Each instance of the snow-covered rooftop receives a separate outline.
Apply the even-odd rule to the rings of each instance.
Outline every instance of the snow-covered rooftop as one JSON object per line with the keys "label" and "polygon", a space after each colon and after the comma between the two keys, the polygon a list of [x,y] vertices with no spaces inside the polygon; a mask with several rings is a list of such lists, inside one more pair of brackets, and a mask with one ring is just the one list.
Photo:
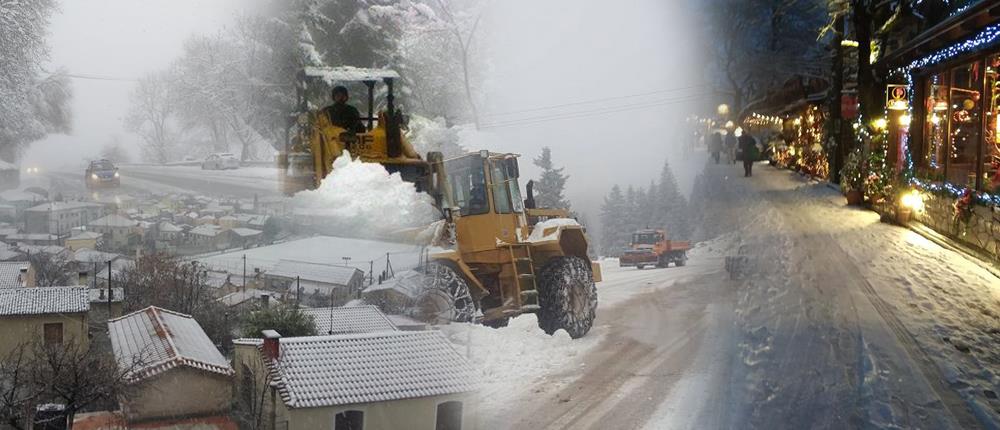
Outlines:
{"label": "snow-covered rooftop", "polygon": [[262,231],[248,228],[234,228],[230,230],[237,235],[241,237],[249,237],[256,236],[262,234]]}
{"label": "snow-covered rooftop", "polygon": [[399,79],[400,75],[395,71],[387,69],[380,69],[362,68],[346,66],[336,67],[324,67],[308,66],[304,68],[304,75],[311,78],[320,78],[327,82],[348,81],[379,81],[385,78]]}
{"label": "snow-covered rooftop", "polygon": [[211,237],[215,237],[223,231],[219,227],[211,224],[203,224],[192,229],[187,233],[194,235],[204,236]]}
{"label": "snow-covered rooftop", "polygon": [[73,286],[71,287],[36,287],[14,288],[0,288],[0,316],[32,315],[87,312],[89,308],[89,297],[88,288],[84,287]]}
{"label": "snow-covered rooftop", "polygon": [[158,226],[159,232],[171,233],[175,233],[182,232],[183,229],[176,225],[172,223],[168,222],[161,222]]}
{"label": "snow-covered rooftop", "polygon": [[20,275],[22,269],[28,269],[30,265],[26,262],[0,262],[0,288],[10,288],[23,287],[24,285]]}
{"label": "snow-covered rooftop", "polygon": [[99,204],[87,202],[52,202],[39,205],[24,210],[30,212],[67,211],[102,207]]}
{"label": "snow-covered rooftop", "polygon": [[151,377],[178,366],[185,366],[229,376],[234,373],[228,361],[217,349],[199,324],[191,316],[151,306],[133,313],[108,321],[109,334],[116,359],[123,369],[132,369],[128,376],[130,380],[135,381]]}
{"label": "snow-covered rooftop", "polygon": [[272,369],[277,372],[278,387],[285,404],[293,408],[301,408],[366,403],[470,392],[477,388],[477,372],[469,362],[455,350],[442,334],[430,331],[416,332],[392,332],[288,338],[279,339],[280,363],[272,363]]}
{"label": "snow-covered rooftop", "polygon": [[112,214],[93,221],[88,224],[90,226],[117,227],[133,227],[138,225],[138,222],[117,214]]}
{"label": "snow-covered rooftop", "polygon": [[250,288],[250,289],[236,291],[225,295],[218,299],[219,302],[227,306],[235,306],[243,303],[249,300],[260,298],[263,296],[268,296],[271,301],[276,304],[281,303],[276,299],[273,298],[277,295],[277,293],[269,291]]}
{"label": "snow-covered rooftop", "polygon": [[102,234],[96,232],[88,231],[84,231],[70,237],[66,240],[87,240],[98,239],[102,237]]}
{"label": "snow-covered rooftop", "polygon": [[316,308],[301,309],[303,313],[312,316],[317,334],[348,334],[396,331],[397,329],[386,315],[381,312],[376,306],[370,305],[360,306]]}
{"label": "snow-covered rooftop", "polygon": [[74,261],[82,263],[101,263],[106,264],[106,262],[115,260],[122,257],[122,255],[114,253],[99,251],[88,248],[82,248],[74,252]]}
{"label": "snow-covered rooftop", "polygon": [[318,264],[306,262],[290,260],[280,260],[276,265],[265,273],[267,275],[293,279],[297,277],[301,279],[343,286],[349,285],[355,278],[364,275],[358,268],[324,264]]}

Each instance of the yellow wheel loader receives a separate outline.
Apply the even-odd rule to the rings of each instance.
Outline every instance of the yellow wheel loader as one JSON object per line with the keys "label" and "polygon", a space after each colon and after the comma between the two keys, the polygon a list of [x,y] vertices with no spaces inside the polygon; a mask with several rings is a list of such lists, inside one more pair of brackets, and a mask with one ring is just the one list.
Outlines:
{"label": "yellow wheel loader", "polygon": [[[597,307],[596,282],[600,282],[600,267],[587,258],[588,239],[582,226],[570,219],[564,210],[534,208],[529,184],[528,198],[523,200],[518,183],[519,171],[516,154],[482,151],[447,160],[438,153],[429,153],[426,159],[420,157],[402,134],[403,116],[394,106],[393,84],[399,75],[389,70],[307,67],[299,75],[297,86],[299,111],[292,115],[284,151],[279,154],[279,165],[283,172],[283,189],[288,194],[316,187],[331,171],[334,159],[346,150],[363,161],[381,163],[389,172],[399,172],[404,180],[415,183],[418,190],[432,194],[446,221],[435,241],[437,251],[428,254],[420,269],[420,287],[411,307],[413,315],[428,321],[478,321],[491,326],[504,326],[509,318],[524,313],[537,313],[540,327],[549,334],[564,328],[573,339],[585,335],[591,327]],[[311,109],[307,99],[317,82],[331,85],[335,82],[362,82],[368,89],[368,112],[365,133],[354,133],[334,125],[318,110]],[[386,84],[385,111],[375,115],[374,86],[380,82]]]}
{"label": "yellow wheel loader", "polygon": [[[430,163],[420,157],[401,132],[405,124],[404,115],[395,107],[394,83],[400,76],[392,70],[345,67],[306,67],[298,73],[296,84],[297,111],[292,114],[285,134],[286,138],[284,147],[278,154],[278,165],[282,172],[281,181],[283,192],[288,196],[303,190],[315,189],[330,172],[334,160],[346,150],[354,157],[366,162],[380,163],[391,173],[398,172],[404,180],[415,183],[418,191],[430,192],[433,188],[430,183]],[[356,133],[334,125],[323,109],[313,109],[308,99],[320,88],[329,88],[333,82],[346,83],[362,83],[367,90],[367,109],[361,119],[365,126],[365,132]],[[375,113],[375,88],[380,83],[385,86],[385,110]],[[434,153],[429,153],[430,158],[440,157]]]}

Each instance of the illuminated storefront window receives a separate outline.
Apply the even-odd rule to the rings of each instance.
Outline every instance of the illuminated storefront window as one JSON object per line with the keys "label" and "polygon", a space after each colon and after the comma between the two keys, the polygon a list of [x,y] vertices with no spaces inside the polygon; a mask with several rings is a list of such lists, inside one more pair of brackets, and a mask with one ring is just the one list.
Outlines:
{"label": "illuminated storefront window", "polygon": [[954,68],[951,72],[950,102],[951,106],[950,146],[946,171],[948,182],[961,186],[975,187],[979,144],[982,131],[982,109],[981,84],[982,72],[979,61]]}
{"label": "illuminated storefront window", "polygon": [[934,179],[943,178],[946,153],[946,143],[948,139],[949,93],[949,78],[947,74],[939,74],[926,79],[927,97],[925,105],[926,111],[924,149],[921,154],[920,161],[921,172],[926,176]]}
{"label": "illuminated storefront window", "polygon": [[983,180],[980,190],[996,194],[1000,192],[1000,120],[1000,80],[997,75],[1000,71],[1000,55],[991,55],[986,62],[986,91],[990,98],[986,101],[988,108],[986,115],[986,128],[984,134],[983,157]]}

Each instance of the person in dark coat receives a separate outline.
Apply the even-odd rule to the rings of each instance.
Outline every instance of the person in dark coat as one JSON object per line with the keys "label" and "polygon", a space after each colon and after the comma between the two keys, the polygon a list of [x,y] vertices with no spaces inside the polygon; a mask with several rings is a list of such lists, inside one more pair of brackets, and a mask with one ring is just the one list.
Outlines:
{"label": "person in dark coat", "polygon": [[744,177],[752,177],[752,170],[756,149],[756,140],[748,133],[744,133],[739,137],[738,141],[744,168],[745,173]]}
{"label": "person in dark coat", "polygon": [[360,113],[355,107],[348,104],[349,94],[347,88],[343,86],[335,86],[332,91],[332,96],[334,103],[323,110],[332,124],[354,133],[364,133],[366,129],[360,118]]}
{"label": "person in dark coat", "polygon": [[724,142],[725,151],[727,155],[727,163],[732,164],[736,164],[736,154],[738,143],[737,139],[734,132],[730,131],[725,137]]}
{"label": "person in dark coat", "polygon": [[711,136],[709,140],[709,150],[712,154],[715,164],[719,164],[720,158],[720,151],[721,153],[723,143],[721,134],[718,132],[714,132]]}

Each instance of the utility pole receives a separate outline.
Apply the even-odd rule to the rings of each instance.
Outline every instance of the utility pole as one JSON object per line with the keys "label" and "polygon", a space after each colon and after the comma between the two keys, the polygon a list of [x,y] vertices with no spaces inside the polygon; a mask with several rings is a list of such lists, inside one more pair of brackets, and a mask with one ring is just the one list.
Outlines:
{"label": "utility pole", "polygon": [[244,294],[246,291],[246,254],[243,254],[243,275],[242,290]]}

